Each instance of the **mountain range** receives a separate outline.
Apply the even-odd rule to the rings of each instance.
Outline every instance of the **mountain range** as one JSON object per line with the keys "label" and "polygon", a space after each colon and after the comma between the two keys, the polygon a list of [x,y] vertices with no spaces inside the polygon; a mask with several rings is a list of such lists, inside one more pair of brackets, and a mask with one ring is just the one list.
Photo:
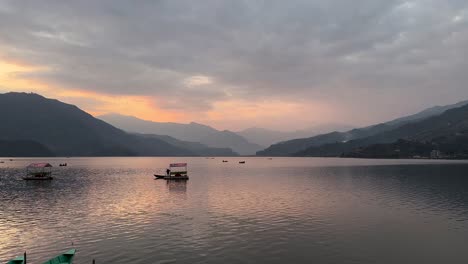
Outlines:
{"label": "mountain range", "polygon": [[142,133],[149,134],[168,135],[179,140],[185,141],[198,142],[210,147],[221,148],[230,148],[234,151],[242,155],[252,155],[265,147],[251,142],[250,142],[243,137],[233,132],[227,130],[221,131],[215,129],[209,126],[193,122],[188,124],[165,122],[156,122],[143,120],[132,116],[128,116],[113,113],[96,117],[114,126],[131,133]]}
{"label": "mountain range", "polygon": [[[5,156],[9,156],[5,146],[17,146],[22,149],[32,148],[40,156],[175,156],[190,156],[209,155],[215,153],[219,155],[237,155],[232,150],[225,148],[214,148],[189,142],[179,141],[173,138],[154,135],[140,135],[127,133],[101,120],[97,119],[73,105],[63,103],[57,100],[49,99],[36,94],[18,93],[0,94],[0,112],[3,113],[0,125],[0,146]],[[25,153],[11,153],[11,155],[24,156]]]}
{"label": "mountain range", "polygon": [[[271,135],[265,141],[281,135],[274,131],[257,128],[248,129],[240,132],[220,131],[205,125],[194,123],[187,124],[151,122],[132,117],[113,114],[99,117],[113,124],[110,124],[94,117],[75,106],[35,94],[21,93],[0,94],[0,112],[3,113],[0,125],[0,156],[235,156],[239,153],[246,155],[262,147],[245,139],[257,137],[260,141],[263,135]],[[366,127],[340,132],[333,132],[310,137],[284,141],[257,152],[258,156],[303,156],[377,158],[406,158],[421,157],[468,158],[468,100],[452,105],[432,107],[413,115]]]}
{"label": "mountain range", "polygon": [[248,128],[244,130],[236,132],[235,133],[245,138],[249,141],[257,144],[265,146],[269,146],[276,143],[293,139],[308,137],[331,131],[343,131],[348,130],[353,128],[352,126],[343,124],[324,124],[320,125],[315,125],[305,129],[293,131],[278,131],[256,127]]}
{"label": "mountain range", "polygon": [[[323,150],[327,149],[327,153],[337,154],[340,152],[342,156],[357,157],[372,157],[372,152],[381,157],[391,157],[396,155],[400,157],[410,157],[417,156],[428,157],[428,150],[435,150],[440,153],[436,156],[444,156],[447,158],[468,158],[468,104],[457,108],[450,109],[441,114],[416,122],[409,123],[395,129],[378,134],[367,138],[350,141],[346,143],[325,145],[320,147],[310,148],[298,153],[298,155],[314,156],[319,153],[324,156]],[[330,151],[337,148],[338,151]]]}
{"label": "mountain range", "polygon": [[421,122],[431,117],[434,117],[442,114],[449,110],[458,108],[467,105],[468,101],[463,101],[453,105],[431,107],[418,113],[379,124],[358,129],[354,129],[344,132],[337,132],[337,131],[308,138],[296,139],[278,143],[273,145],[262,151],[256,153],[260,156],[338,156],[353,149],[379,143],[389,143],[404,137],[406,135],[396,133],[392,136],[386,132],[395,130],[405,125]]}

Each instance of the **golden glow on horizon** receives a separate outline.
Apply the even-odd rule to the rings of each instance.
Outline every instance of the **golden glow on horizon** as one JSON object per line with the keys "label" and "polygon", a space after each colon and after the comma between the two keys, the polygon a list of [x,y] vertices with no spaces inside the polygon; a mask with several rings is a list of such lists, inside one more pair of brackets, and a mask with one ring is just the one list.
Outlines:
{"label": "golden glow on horizon", "polygon": [[167,122],[180,119],[182,118],[180,114],[161,110],[155,107],[155,102],[152,97],[142,96],[117,96],[87,91],[73,90],[64,90],[57,95],[61,98],[67,98],[69,102],[86,99],[94,102],[92,106],[83,108],[89,113],[96,116],[108,113],[116,113],[133,116],[146,120],[154,121]]}
{"label": "golden glow on horizon", "polygon": [[32,81],[27,79],[17,78],[22,74],[24,74],[41,70],[45,70],[45,68],[36,66],[28,65],[20,62],[12,61],[8,61],[4,60],[0,60],[0,91],[5,92],[15,91],[22,92],[35,92],[40,93],[47,92],[51,87],[50,85],[37,81]]}
{"label": "golden glow on horizon", "polygon": [[63,88],[50,83],[44,83],[37,80],[32,80],[21,78],[21,74],[47,70],[46,68],[28,65],[23,63],[2,60],[0,63],[0,92],[34,92],[51,98],[58,99],[67,103],[76,104],[84,110],[93,115],[99,115],[113,112],[122,114],[135,116],[146,120],[166,122],[183,119],[183,114],[166,111],[156,108],[156,101],[158,100],[147,96],[117,96],[83,90]]}
{"label": "golden glow on horizon", "polygon": [[325,123],[337,114],[334,108],[323,102],[310,102],[306,104],[295,102],[276,100],[261,101],[253,103],[243,100],[231,100],[222,102],[215,103],[213,110],[207,113],[207,120],[215,126],[227,129],[236,130],[240,127],[264,126],[269,127],[275,127],[280,130],[290,130],[306,128],[311,122],[318,123],[324,122]]}
{"label": "golden glow on horizon", "polygon": [[[46,83],[33,79],[21,78],[22,74],[32,73],[36,71],[47,71],[47,68],[30,65],[24,63],[2,60],[0,64],[0,92],[33,92],[71,104],[75,104],[82,109],[95,116],[110,113],[116,113],[133,116],[146,120],[161,122],[174,122],[187,123],[193,121],[207,124],[219,129],[237,130],[254,126],[261,126],[284,130],[291,130],[290,127],[297,129],[307,126],[306,122],[325,122],[336,117],[336,110],[323,102],[302,103],[279,100],[274,100],[253,102],[240,99],[232,99],[225,101],[215,102],[212,109],[204,112],[198,112],[170,109],[164,109],[158,106],[158,102],[165,99],[155,96],[127,95],[114,95],[61,86],[53,83]],[[184,82],[196,90],[196,87],[213,83],[213,79],[208,76],[191,76]]]}

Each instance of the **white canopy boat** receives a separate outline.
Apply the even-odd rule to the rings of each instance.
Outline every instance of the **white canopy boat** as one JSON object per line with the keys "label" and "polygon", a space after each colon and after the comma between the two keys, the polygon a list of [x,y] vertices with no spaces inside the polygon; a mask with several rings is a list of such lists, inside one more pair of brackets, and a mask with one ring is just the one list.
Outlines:
{"label": "white canopy boat", "polygon": [[51,180],[53,179],[52,174],[52,165],[49,163],[33,163],[27,166],[27,175],[22,178],[25,180]]}
{"label": "white canopy boat", "polygon": [[154,174],[155,179],[175,180],[187,180],[189,179],[188,174],[188,168],[187,163],[171,163],[168,169],[166,169],[166,174]]}

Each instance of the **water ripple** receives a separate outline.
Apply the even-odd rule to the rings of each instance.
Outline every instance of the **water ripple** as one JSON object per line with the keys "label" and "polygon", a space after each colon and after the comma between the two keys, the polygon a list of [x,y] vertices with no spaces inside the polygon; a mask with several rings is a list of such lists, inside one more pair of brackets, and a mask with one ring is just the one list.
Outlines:
{"label": "water ripple", "polygon": [[32,159],[17,159],[0,165],[0,263],[28,250],[31,263],[38,263],[71,247],[78,248],[76,263],[90,263],[93,258],[99,263],[294,263],[465,263],[468,257],[465,247],[465,239],[468,235],[468,179],[465,175],[468,164],[416,161],[378,161],[331,159],[276,158],[272,161],[261,158],[249,158],[243,167],[234,162],[226,164],[216,159],[189,158],[191,178],[188,182],[176,182],[154,181],[151,175],[156,169],[166,167],[172,158],[79,158],[53,160],[54,164],[67,162],[69,167],[53,169],[56,179],[50,182],[25,182],[21,180],[24,166]]}

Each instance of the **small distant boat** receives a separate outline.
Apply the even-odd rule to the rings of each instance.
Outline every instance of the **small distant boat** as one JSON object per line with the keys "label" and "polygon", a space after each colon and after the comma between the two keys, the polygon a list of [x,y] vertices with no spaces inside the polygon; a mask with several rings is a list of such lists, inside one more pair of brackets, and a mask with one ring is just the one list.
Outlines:
{"label": "small distant boat", "polygon": [[67,163],[62,163],[58,165],[62,167],[64,166],[67,166]]}
{"label": "small distant boat", "polygon": [[26,263],[25,259],[27,258],[25,258],[26,252],[23,256],[19,256],[7,262],[7,264],[24,264]]}
{"label": "small distant boat", "polygon": [[44,264],[72,264],[76,251],[75,249],[72,249],[68,251],[51,259],[50,260],[43,263]]}
{"label": "small distant boat", "polygon": [[52,166],[50,163],[33,163],[29,165],[28,164],[27,169],[26,176],[23,177],[24,180],[51,180],[53,179],[51,170]]}
{"label": "small distant boat", "polygon": [[227,160],[224,160],[222,161],[223,163],[228,162]]}
{"label": "small distant boat", "polygon": [[245,164],[247,162],[243,161],[239,161],[239,164]]}
{"label": "small distant boat", "polygon": [[[176,180],[187,180],[189,179],[188,174],[188,169],[187,163],[173,163],[169,165],[169,169],[167,169],[167,173],[165,175],[163,174],[154,174],[155,179]],[[176,169],[173,168],[178,168]]]}
{"label": "small distant boat", "polygon": [[4,161],[0,161],[0,163],[6,163]]}

